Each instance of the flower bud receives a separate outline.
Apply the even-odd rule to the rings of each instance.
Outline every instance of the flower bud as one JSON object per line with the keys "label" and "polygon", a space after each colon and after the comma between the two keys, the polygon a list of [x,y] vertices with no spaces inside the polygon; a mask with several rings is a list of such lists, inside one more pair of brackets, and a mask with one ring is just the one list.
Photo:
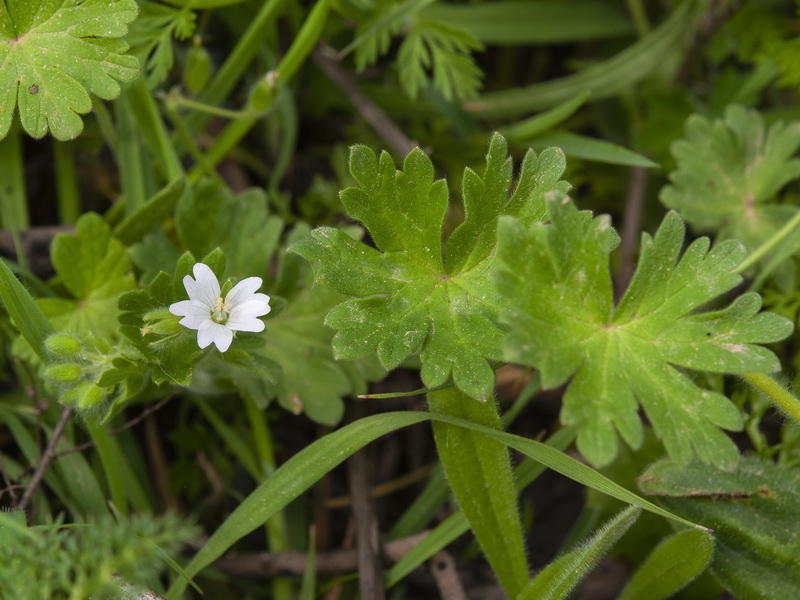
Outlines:
{"label": "flower bud", "polygon": [[53,334],[45,340],[45,346],[47,350],[59,356],[66,357],[71,357],[79,354],[82,348],[81,344],[78,340],[71,336],[62,334]]}
{"label": "flower bud", "polygon": [[83,393],[82,397],[77,400],[77,408],[81,410],[89,409],[94,407],[102,401],[105,395],[104,390],[96,385],[90,384]]}
{"label": "flower bud", "polygon": [[69,390],[60,398],[61,403],[67,405],[74,405],[80,410],[85,410],[96,406],[104,397],[104,390],[93,383],[87,381],[80,383]]}
{"label": "flower bud", "polygon": [[71,382],[76,381],[81,378],[83,370],[80,365],[72,363],[60,363],[48,366],[44,371],[44,377],[49,380],[57,382]]}

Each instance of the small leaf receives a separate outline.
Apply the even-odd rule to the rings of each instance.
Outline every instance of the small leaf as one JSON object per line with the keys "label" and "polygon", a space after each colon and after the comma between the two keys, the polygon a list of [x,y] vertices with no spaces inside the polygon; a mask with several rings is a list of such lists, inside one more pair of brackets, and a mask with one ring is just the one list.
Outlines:
{"label": "small leaf", "polygon": [[605,525],[591,538],[585,542],[581,546],[549,564],[526,586],[518,596],[518,600],[560,600],[568,597],[571,590],[583,580],[624,534],[637,520],[642,510],[637,507],[629,507]]}
{"label": "small leaf", "polygon": [[679,210],[690,224],[702,231],[716,229],[730,221],[736,222],[730,229],[730,237],[741,238],[736,233],[758,225],[759,218],[758,211],[768,202],[789,182],[800,177],[800,159],[793,157],[800,146],[800,121],[790,123],[776,122],[767,131],[762,117],[758,112],[736,105],[727,107],[724,120],[711,121],[699,115],[693,115],[686,121],[685,132],[686,138],[673,142],[672,149],[678,164],[678,169],[670,174],[672,184],[662,189],[661,200],[667,206]]}
{"label": "small leaf", "polygon": [[[132,24],[126,40],[131,45],[131,53],[137,56],[146,74],[147,87],[152,90],[166,79],[174,64],[173,39],[185,40],[194,33],[196,14],[186,8],[174,8],[150,1],[141,2],[139,18]],[[195,1],[190,8],[200,8]]]}
{"label": "small leaf", "polygon": [[497,286],[514,304],[506,319],[511,331],[507,339],[507,359],[540,369],[545,387],[557,387],[572,379],[564,397],[562,421],[579,426],[578,448],[593,465],[609,464],[618,451],[615,429],[634,450],[642,443],[642,427],[637,411],[637,399],[671,456],[685,463],[696,453],[702,460],[731,468],[739,455],[735,445],[718,427],[735,430],[742,427],[740,412],[723,395],[698,387],[681,369],[727,373],[773,372],[781,368],[776,356],[758,344],[776,342],[791,334],[792,323],[773,313],[759,313],[761,302],[757,294],[742,295],[726,309],[696,313],[698,308],[736,286],[741,278],[732,271],[743,257],[743,248],[732,240],[710,250],[707,238],[694,241],[680,258],[685,228],[677,213],[668,213],[655,237],[643,236],[641,257],[634,278],[618,306],[613,306],[608,256],[618,239],[606,215],[592,219],[590,213],[580,213],[565,196],[549,199],[550,223],[527,228],[511,217],[502,218],[498,232],[500,269],[496,276]]}
{"label": "small leaf", "polygon": [[714,539],[710,533],[698,530],[688,530],[677,534],[661,542],[629,581],[618,600],[660,600],[670,597],[692,581],[703,572],[711,559],[714,547]]}
{"label": "small leaf", "polygon": [[82,334],[88,333],[97,338],[115,336],[117,325],[117,301],[121,293],[133,289],[135,285],[131,264],[123,246],[113,237],[110,229],[99,215],[88,213],[78,220],[75,235],[63,233],[56,236],[51,247],[52,260],[60,282],[70,293],[74,299],[56,298],[42,298],[36,302],[50,318],[58,330]]}
{"label": "small leaf", "polygon": [[134,57],[124,54],[128,47],[126,43],[118,39],[126,34],[128,24],[135,20],[138,9],[135,0],[48,0],[44,2],[29,2],[25,0],[11,0],[0,4],[0,138],[9,132],[15,106],[19,106],[20,119],[26,132],[37,138],[44,136],[49,129],[58,140],[74,139],[82,130],[82,121],[78,115],[91,111],[89,92],[108,100],[118,97],[120,90],[119,81],[132,81],[138,74],[138,62]]}

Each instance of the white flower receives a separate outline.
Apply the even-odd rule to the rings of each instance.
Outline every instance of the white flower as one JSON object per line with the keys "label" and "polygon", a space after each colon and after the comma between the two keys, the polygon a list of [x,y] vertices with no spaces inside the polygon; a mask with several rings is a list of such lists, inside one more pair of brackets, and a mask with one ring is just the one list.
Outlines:
{"label": "white flower", "polygon": [[220,294],[220,286],[217,278],[211,269],[203,263],[198,263],[193,266],[194,279],[188,275],[184,277],[183,282],[190,299],[171,304],[169,310],[172,314],[184,317],[178,322],[190,329],[198,330],[197,342],[200,348],[205,348],[213,342],[220,352],[225,352],[231,345],[234,331],[261,332],[265,327],[264,322],[257,318],[270,312],[269,296],[255,292],[262,286],[262,279],[258,277],[246,278],[234,286],[223,299]]}

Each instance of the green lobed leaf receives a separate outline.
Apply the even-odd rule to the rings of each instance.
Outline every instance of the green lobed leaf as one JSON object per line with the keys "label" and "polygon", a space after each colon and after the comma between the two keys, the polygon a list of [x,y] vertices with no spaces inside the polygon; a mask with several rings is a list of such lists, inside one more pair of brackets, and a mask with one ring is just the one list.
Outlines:
{"label": "green lobed leaf", "polygon": [[136,18],[138,9],[135,0],[9,0],[0,4],[0,138],[9,132],[15,107],[19,108],[20,120],[27,133],[36,138],[44,136],[49,129],[58,140],[74,139],[83,130],[80,115],[91,111],[90,93],[107,100],[116,98],[120,92],[119,81],[132,81],[138,74],[138,60],[125,54],[128,47],[120,38],[126,34],[128,25]]}
{"label": "green lobed leaf", "polygon": [[420,352],[423,384],[432,389],[453,380],[458,388],[474,398],[487,399],[493,389],[493,370],[486,359],[502,359],[502,328],[497,324],[498,316],[506,310],[506,301],[496,292],[488,276],[494,265],[495,230],[500,214],[515,214],[528,224],[544,217],[544,194],[552,189],[566,191],[568,185],[559,179],[565,168],[564,154],[558,149],[527,153],[514,194],[507,198],[513,169],[503,137],[495,133],[490,144],[483,177],[467,168],[463,181],[465,220],[448,238],[446,262],[442,257],[442,225],[449,201],[446,181],[435,181],[431,161],[419,148],[405,158],[403,171],[398,171],[385,151],[379,159],[364,145],[351,148],[350,169],[359,186],[341,191],[342,202],[351,216],[361,221],[369,231],[378,249],[368,246],[335,229],[324,227],[311,232],[312,239],[296,243],[288,249],[318,264],[317,279],[344,294],[358,297],[337,304],[329,313],[325,322],[338,331],[332,342],[337,358],[357,358],[375,350],[385,369],[396,368],[407,356]]}
{"label": "green lobed leaf", "polygon": [[75,234],[62,233],[56,236],[51,246],[51,258],[60,282],[73,298],[41,298],[36,301],[58,330],[92,335],[96,338],[112,338],[116,336],[118,308],[117,303],[120,294],[136,287],[131,264],[123,245],[112,236],[111,229],[99,215],[88,212],[77,221]]}
{"label": "green lobed leaf", "polygon": [[767,129],[761,115],[756,111],[733,105],[727,108],[723,120],[712,121],[700,115],[691,115],[685,124],[685,138],[673,142],[671,150],[677,162],[677,169],[670,174],[671,184],[662,189],[660,199],[668,207],[678,210],[692,227],[699,231],[715,231],[718,239],[738,239],[751,252],[775,235],[798,211],[796,206],[775,203],[778,193],[790,182],[800,177],[800,158],[795,158],[800,142],[800,120],[789,123],[777,121]]}
{"label": "green lobed leaf", "polygon": [[601,528],[597,533],[574,550],[547,565],[522,591],[516,599],[520,600],[559,600],[568,598],[571,591],[596,567],[599,562],[636,521],[642,510],[632,506],[624,510]]}
{"label": "green lobed leaf", "polygon": [[679,167],[669,175],[672,183],[661,190],[661,199],[664,204],[679,211],[691,225],[703,231],[714,230],[731,221],[737,222],[731,228],[731,237],[742,238],[736,233],[743,229],[758,227],[763,203],[770,201],[789,182],[800,177],[800,158],[793,158],[800,146],[800,121],[790,123],[774,122],[767,131],[763,119],[757,111],[734,105],[726,108],[724,120],[712,121],[698,114],[690,116],[685,125],[685,138],[674,142],[671,149]]}
{"label": "green lobed leaf", "polygon": [[505,318],[512,329],[507,339],[507,359],[540,369],[544,387],[558,387],[572,378],[564,397],[562,422],[579,426],[578,449],[595,465],[608,464],[617,453],[617,432],[634,449],[642,444],[642,432],[637,399],[670,455],[686,464],[696,454],[704,461],[732,467],[739,455],[735,445],[718,427],[735,430],[742,428],[740,412],[723,395],[698,387],[682,369],[723,373],[773,372],[781,368],[775,354],[757,344],[776,342],[791,334],[792,323],[776,314],[758,312],[762,303],[758,294],[745,294],[723,309],[697,313],[697,309],[736,286],[742,278],[732,272],[745,253],[741,245],[730,240],[710,250],[707,238],[694,241],[680,257],[685,228],[677,213],[668,213],[654,238],[643,234],[639,264],[631,284],[617,307],[613,306],[608,257],[618,239],[606,215],[595,218],[578,211],[564,195],[548,199],[551,222],[527,228],[513,218],[503,217],[498,230],[500,269],[495,278],[499,289],[510,298],[513,307]]}
{"label": "green lobed leaf", "polygon": [[737,598],[748,600],[759,598],[781,599],[794,597],[800,586],[800,533],[797,526],[800,516],[800,474],[797,469],[780,466],[771,461],[754,457],[743,457],[732,472],[719,471],[708,465],[695,462],[684,466],[671,460],[663,460],[651,466],[639,479],[639,487],[645,494],[659,496],[659,504],[690,519],[697,518],[714,530],[715,550],[710,568],[716,579]]}
{"label": "green lobed leaf", "polygon": [[707,532],[696,530],[687,530],[674,535],[660,543],[627,583],[618,600],[662,600],[671,596],[688,584],[703,572],[710,561],[714,550],[714,537]]}

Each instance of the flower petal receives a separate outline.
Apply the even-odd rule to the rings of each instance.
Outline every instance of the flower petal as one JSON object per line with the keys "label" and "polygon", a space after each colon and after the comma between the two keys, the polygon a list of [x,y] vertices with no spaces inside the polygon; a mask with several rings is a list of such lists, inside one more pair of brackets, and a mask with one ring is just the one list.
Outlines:
{"label": "flower petal", "polygon": [[183,300],[170,305],[169,310],[173,315],[180,316],[185,316],[197,314],[209,314],[209,308],[203,303],[193,300]]}
{"label": "flower petal", "polygon": [[264,294],[254,294],[247,300],[233,307],[230,312],[230,316],[235,318],[250,317],[256,317],[268,314],[271,310],[269,303],[269,297]]}
{"label": "flower petal", "polygon": [[218,280],[216,276],[208,266],[202,263],[196,263],[193,268],[194,279],[187,275],[183,280],[184,286],[191,300],[203,303],[206,307],[213,308],[216,299],[220,297],[220,288]]}
{"label": "flower petal", "polygon": [[190,315],[183,318],[179,321],[179,324],[191,329],[195,330],[199,329],[201,325],[205,322],[210,320],[210,317],[207,311],[202,315]]}
{"label": "flower petal", "polygon": [[252,317],[230,316],[226,324],[229,328],[236,331],[255,332],[259,332],[264,330],[265,326],[264,322],[257,318]]}
{"label": "flower petal", "polygon": [[200,326],[198,330],[198,344],[200,348],[204,348],[214,343],[218,349],[222,352],[226,351],[230,346],[232,339],[232,331],[226,326],[216,323],[209,319]]}
{"label": "flower petal", "polygon": [[202,323],[198,329],[197,340],[198,346],[201,348],[205,348],[211,344],[214,340],[214,333],[213,329],[216,324],[209,319],[207,322]]}
{"label": "flower petal", "polygon": [[215,324],[215,332],[214,343],[220,352],[225,352],[231,345],[233,337],[233,332],[229,327],[217,324]]}
{"label": "flower petal", "polygon": [[231,304],[234,308],[240,303],[249,299],[261,286],[263,282],[260,277],[249,277],[236,284],[226,295],[225,302]]}

